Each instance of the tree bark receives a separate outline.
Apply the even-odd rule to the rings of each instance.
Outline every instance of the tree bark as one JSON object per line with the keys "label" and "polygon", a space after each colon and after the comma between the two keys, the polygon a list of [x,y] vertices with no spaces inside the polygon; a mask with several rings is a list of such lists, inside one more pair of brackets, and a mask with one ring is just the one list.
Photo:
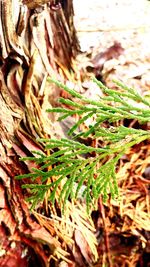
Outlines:
{"label": "tree bark", "polygon": [[61,245],[53,235],[53,225],[48,230],[44,227],[32,216],[24,199],[24,192],[21,188],[22,182],[15,179],[15,176],[21,174],[28,172],[34,166],[32,162],[26,164],[19,161],[20,157],[32,155],[32,150],[43,150],[36,142],[36,137],[46,137],[51,135],[52,127],[45,112],[50,86],[46,93],[44,89],[48,75],[60,78],[59,72],[59,68],[63,67],[68,69],[72,68],[71,61],[79,48],[73,23],[73,10],[72,1],[62,1],[59,3],[55,1],[39,0],[34,1],[24,0],[22,2],[18,0],[0,0],[0,107],[0,207],[0,237],[1,249],[0,266],[10,267],[17,266],[49,266],[51,261],[49,257],[52,255],[58,256],[62,253]]}

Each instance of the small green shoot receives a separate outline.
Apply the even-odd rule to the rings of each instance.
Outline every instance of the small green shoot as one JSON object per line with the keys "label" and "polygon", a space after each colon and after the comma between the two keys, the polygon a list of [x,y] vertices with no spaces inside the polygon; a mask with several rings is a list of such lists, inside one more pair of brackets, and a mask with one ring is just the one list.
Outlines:
{"label": "small green shoot", "polygon": [[[116,176],[116,166],[119,160],[128,149],[137,144],[145,140],[150,138],[150,132],[146,130],[130,128],[123,126],[121,122],[124,120],[136,120],[140,124],[146,123],[150,121],[150,104],[145,97],[138,94],[136,90],[129,88],[120,82],[114,82],[117,88],[113,90],[108,88],[94,78],[94,82],[103,90],[104,96],[97,101],[86,98],[58,81],[54,79],[49,79],[50,82],[62,88],[70,94],[75,100],[60,98],[60,103],[72,108],[60,107],[49,109],[48,112],[55,112],[60,114],[59,121],[73,115],[78,115],[79,119],[69,130],[68,134],[71,139],[63,139],[59,140],[49,139],[39,139],[38,141],[43,144],[45,151],[50,151],[50,157],[43,153],[34,152],[35,156],[21,159],[22,161],[31,160],[37,163],[38,169],[33,168],[31,173],[18,176],[17,179],[27,178],[34,182],[21,187],[30,189],[31,195],[29,199],[32,203],[32,207],[35,207],[38,202],[43,200],[47,191],[50,191],[49,199],[54,205],[58,189],[60,191],[57,201],[63,204],[63,211],[67,200],[81,197],[81,191],[86,203],[88,212],[94,200],[99,198],[101,193],[105,202],[110,192],[112,198],[117,198],[119,194]],[[80,131],[75,135],[75,131],[82,127],[88,118],[93,118],[93,124],[88,126],[85,131]],[[88,137],[97,142],[97,146],[86,145],[84,141]],[[36,184],[35,179],[41,177],[41,184]],[[47,183],[48,179],[53,182]],[[80,136],[80,141],[77,140]],[[51,166],[50,171],[48,168]]]}

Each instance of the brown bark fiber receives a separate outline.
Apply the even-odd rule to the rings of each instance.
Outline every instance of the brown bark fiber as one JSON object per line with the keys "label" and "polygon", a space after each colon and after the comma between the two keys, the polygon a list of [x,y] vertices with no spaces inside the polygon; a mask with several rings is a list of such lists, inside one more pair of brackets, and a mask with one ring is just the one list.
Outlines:
{"label": "brown bark fiber", "polygon": [[[0,64],[1,68],[0,73],[0,171],[0,244],[1,248],[0,265],[5,267],[30,266],[41,266],[49,266],[50,256],[55,255],[61,246],[59,242],[53,237],[51,232],[47,230],[42,226],[32,217],[24,198],[24,193],[21,188],[21,182],[15,179],[15,176],[29,171],[33,163],[24,164],[19,161],[19,157],[31,155],[33,150],[39,150],[43,149],[35,142],[37,137],[51,136],[51,125],[43,115],[45,111],[44,100],[44,89],[47,76],[58,76],[58,69],[61,65],[71,70],[71,60],[75,55],[78,45],[72,22],[73,12],[72,1],[62,1],[62,5],[53,1],[26,1],[0,0]],[[66,17],[70,18],[67,22]],[[42,248],[46,245],[47,249]]]}

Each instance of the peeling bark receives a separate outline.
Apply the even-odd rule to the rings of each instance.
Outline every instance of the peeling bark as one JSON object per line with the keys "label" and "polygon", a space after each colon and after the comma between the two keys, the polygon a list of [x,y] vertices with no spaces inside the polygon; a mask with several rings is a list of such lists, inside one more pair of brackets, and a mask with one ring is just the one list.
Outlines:
{"label": "peeling bark", "polygon": [[[73,42],[70,28],[66,20],[62,6],[57,9],[52,1],[41,0],[35,1],[0,0],[0,86],[0,189],[0,242],[1,246],[0,257],[0,266],[38,266],[50,266],[50,255],[58,255],[62,251],[60,242],[53,237],[52,233],[39,224],[35,218],[30,212],[27,204],[24,199],[24,192],[21,188],[21,182],[15,179],[15,176],[22,174],[30,170],[34,166],[32,162],[23,163],[19,161],[19,157],[31,155],[33,150],[43,150],[36,142],[37,137],[51,136],[52,125],[42,113],[45,112],[44,99],[44,87],[47,75],[57,76],[59,63],[67,68],[71,68],[71,60],[74,55],[76,45],[72,46]],[[47,249],[42,248],[46,245]]]}

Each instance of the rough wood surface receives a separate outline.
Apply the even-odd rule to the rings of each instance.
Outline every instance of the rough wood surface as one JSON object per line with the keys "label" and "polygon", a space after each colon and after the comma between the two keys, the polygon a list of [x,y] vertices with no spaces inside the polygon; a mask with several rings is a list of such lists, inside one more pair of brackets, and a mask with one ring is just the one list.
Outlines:
{"label": "rough wood surface", "polygon": [[[73,17],[72,2],[63,7],[60,5],[55,5],[53,1],[32,1],[0,0],[0,209],[0,267],[27,266],[49,266],[50,256],[63,254],[60,243],[56,238],[52,236],[52,232],[44,227],[32,217],[28,207],[24,200],[24,193],[21,188],[21,182],[16,180],[15,176],[29,171],[34,165],[30,163],[25,164],[20,162],[19,158],[23,156],[31,155],[33,150],[41,150],[43,148],[36,144],[36,138],[51,135],[51,123],[46,119],[45,110],[45,92],[44,90],[47,76],[57,76],[59,66],[71,69],[71,61],[74,56],[77,47],[77,43],[71,38],[75,38],[75,30],[66,20],[65,15],[69,17]],[[43,248],[46,244],[46,249]],[[49,93],[47,90],[47,97]]]}

